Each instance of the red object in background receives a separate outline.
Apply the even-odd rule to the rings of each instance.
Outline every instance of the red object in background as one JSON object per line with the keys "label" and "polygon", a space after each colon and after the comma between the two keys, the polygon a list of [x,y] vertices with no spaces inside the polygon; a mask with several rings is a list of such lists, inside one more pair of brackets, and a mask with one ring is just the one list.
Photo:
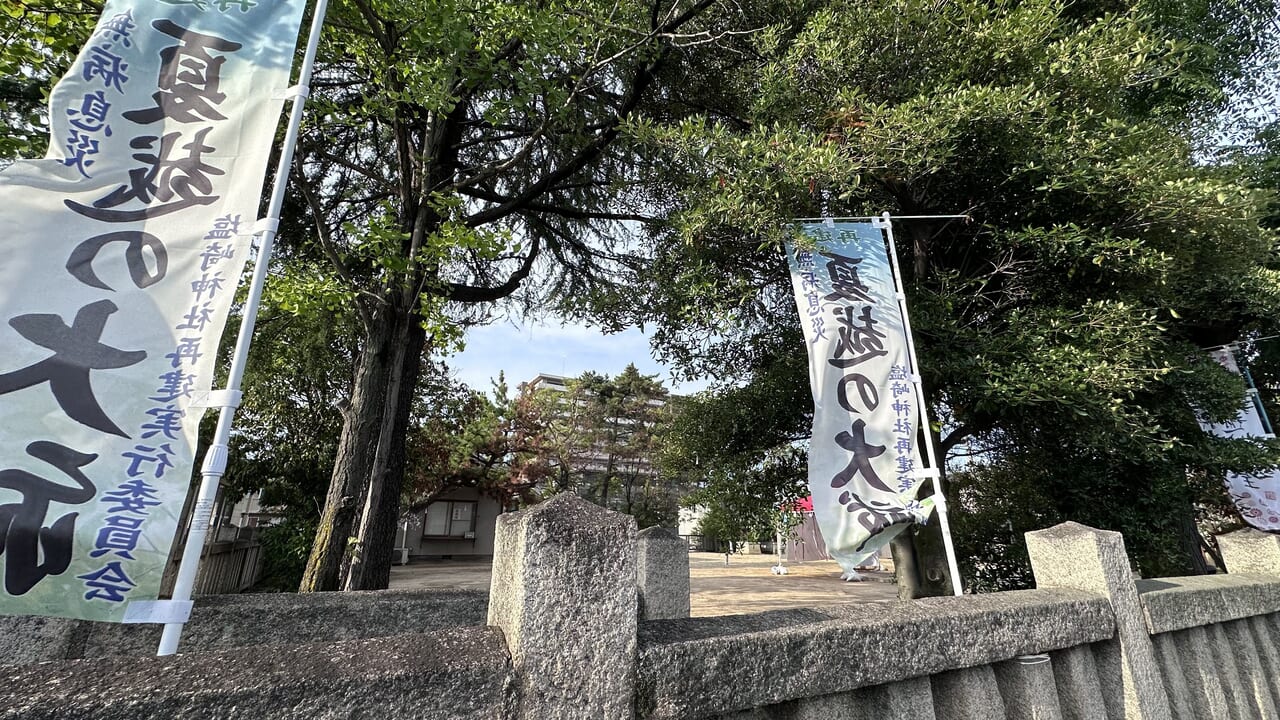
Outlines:
{"label": "red object in background", "polygon": [[791,507],[782,506],[782,509],[788,509],[792,511],[803,512],[813,512],[813,501],[812,496],[809,496],[796,501]]}
{"label": "red object in background", "polygon": [[789,506],[782,506],[782,508],[802,514],[801,521],[791,532],[786,544],[787,562],[801,562],[813,560],[829,560],[824,541],[813,513],[813,497],[809,496],[798,500]]}

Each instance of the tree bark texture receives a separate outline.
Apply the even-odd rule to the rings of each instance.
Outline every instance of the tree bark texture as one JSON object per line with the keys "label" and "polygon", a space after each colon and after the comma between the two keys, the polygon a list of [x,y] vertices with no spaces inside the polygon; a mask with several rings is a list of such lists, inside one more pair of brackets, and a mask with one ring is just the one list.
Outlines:
{"label": "tree bark texture", "polygon": [[[1195,521],[1194,508],[1189,506],[1181,516],[1180,541],[1187,558],[1187,568],[1188,574],[1201,575],[1212,574],[1214,571],[1207,562],[1202,548],[1207,546],[1200,533]],[[1220,562],[1220,558],[1215,559]]]}
{"label": "tree bark texture", "polygon": [[914,545],[911,539],[913,531],[909,529],[900,534],[891,541],[890,546],[891,554],[894,565],[895,577],[899,600],[911,600],[922,596],[920,577],[916,558]]}
{"label": "tree bark texture", "polygon": [[[361,528],[361,562],[353,567],[346,585],[348,590],[375,590],[388,588],[401,507],[401,498],[406,460],[406,438],[421,367],[421,357],[425,344],[425,331],[414,313],[405,329],[403,356],[399,358],[401,371],[388,395],[389,402],[384,409],[391,422],[391,432],[386,445],[387,454],[381,482],[372,484],[366,500],[373,512],[370,521]],[[374,488],[381,491],[375,495]]]}
{"label": "tree bark texture", "polygon": [[[381,485],[394,475],[397,481],[393,499],[399,503],[398,472],[391,473],[396,461],[402,469],[404,458],[405,427],[417,377],[417,369],[425,337],[412,307],[403,308],[390,303],[374,313],[365,344],[356,364],[350,403],[344,415],[344,424],[325,505],[300,589],[302,593],[340,588],[344,561],[353,538],[370,482]],[[412,374],[407,377],[403,371],[404,364],[413,364]],[[393,362],[401,358],[401,368]],[[391,552],[387,547],[388,563]]]}

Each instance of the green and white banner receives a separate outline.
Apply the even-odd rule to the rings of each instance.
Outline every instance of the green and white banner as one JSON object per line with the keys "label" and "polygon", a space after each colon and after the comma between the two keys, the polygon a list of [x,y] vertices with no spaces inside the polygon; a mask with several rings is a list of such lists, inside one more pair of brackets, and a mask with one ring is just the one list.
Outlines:
{"label": "green and white banner", "polygon": [[94,34],[50,97],[50,149],[44,160],[19,161],[0,173],[0,388],[0,612],[120,621],[131,601],[155,599],[192,476],[201,400],[211,386],[216,349],[250,248],[268,156],[287,87],[303,6],[299,0],[108,0]]}
{"label": "green and white banner", "polygon": [[815,409],[809,457],[809,480],[814,512],[830,555],[840,563],[848,578],[857,576],[855,570],[911,523],[925,521],[933,509],[932,500],[916,502],[918,458],[916,439],[920,415],[909,361],[904,324],[882,230],[870,222],[802,225],[803,232],[815,245],[814,249],[788,246],[791,275],[809,357],[810,379]]}

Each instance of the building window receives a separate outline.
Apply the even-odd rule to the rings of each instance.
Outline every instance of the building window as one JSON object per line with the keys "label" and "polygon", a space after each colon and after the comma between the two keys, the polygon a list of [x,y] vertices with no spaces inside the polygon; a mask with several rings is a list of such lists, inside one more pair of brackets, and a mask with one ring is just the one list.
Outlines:
{"label": "building window", "polygon": [[458,501],[440,500],[428,505],[425,512],[423,538],[454,538],[473,539],[474,535],[477,503],[473,501]]}

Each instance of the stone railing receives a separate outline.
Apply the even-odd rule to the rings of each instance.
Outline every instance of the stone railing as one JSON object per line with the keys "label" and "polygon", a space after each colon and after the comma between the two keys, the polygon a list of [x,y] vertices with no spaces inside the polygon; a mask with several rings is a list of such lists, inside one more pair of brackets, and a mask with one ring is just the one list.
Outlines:
{"label": "stone railing", "polygon": [[[1231,575],[1133,582],[1121,536],[1070,523],[1026,536],[1039,589],[963,597],[836,606],[714,618],[688,619],[688,561],[683,540],[663,530],[636,532],[633,521],[566,495],[530,510],[501,517],[487,616],[482,594],[344,593],[265,601],[200,599],[180,657],[147,658],[134,630],[96,630],[75,652],[42,656],[94,658],[1,667],[0,718],[350,718],[371,717],[624,720],[675,719],[755,720],[896,719],[906,720],[1275,718],[1280,696],[1280,538],[1247,531],[1219,538]],[[53,641],[59,621],[22,618],[28,644]],[[0,632],[1,651],[15,634]]]}

